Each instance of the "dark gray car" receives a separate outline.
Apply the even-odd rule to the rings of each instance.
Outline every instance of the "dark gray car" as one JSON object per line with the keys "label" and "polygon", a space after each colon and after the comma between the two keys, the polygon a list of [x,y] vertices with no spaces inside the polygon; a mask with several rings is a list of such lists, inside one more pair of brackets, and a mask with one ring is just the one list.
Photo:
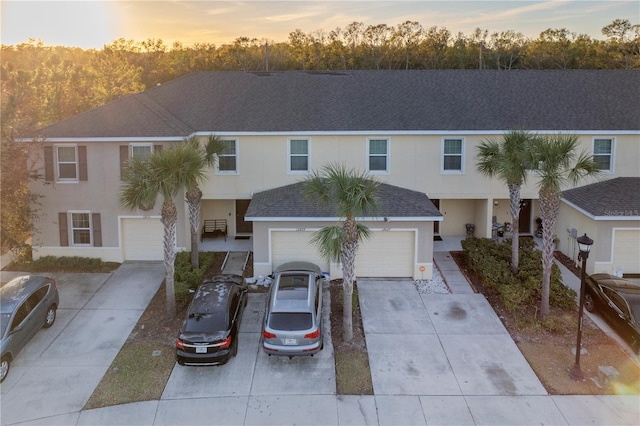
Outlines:
{"label": "dark gray car", "polygon": [[0,383],[7,377],[11,363],[22,349],[41,328],[48,328],[52,326],[56,318],[56,312],[59,302],[59,297],[56,279],[43,276],[33,275],[18,277],[3,285],[0,291],[0,351],[1,355],[0,362]]}

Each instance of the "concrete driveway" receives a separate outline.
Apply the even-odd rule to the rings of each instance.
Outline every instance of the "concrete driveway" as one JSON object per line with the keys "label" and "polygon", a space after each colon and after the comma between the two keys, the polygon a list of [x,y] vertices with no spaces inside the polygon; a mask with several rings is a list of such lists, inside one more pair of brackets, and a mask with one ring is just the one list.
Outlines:
{"label": "concrete driveway", "polygon": [[[51,328],[41,330],[21,352],[13,362],[8,376],[0,386],[1,398],[1,424],[5,425],[28,421],[37,423],[40,419],[45,424],[75,424],[83,407],[100,381],[153,296],[157,291],[164,277],[164,270],[161,263],[124,263],[114,273],[94,274],[45,274],[58,279],[60,299],[56,322]],[[23,273],[2,272],[2,280],[7,281]]]}

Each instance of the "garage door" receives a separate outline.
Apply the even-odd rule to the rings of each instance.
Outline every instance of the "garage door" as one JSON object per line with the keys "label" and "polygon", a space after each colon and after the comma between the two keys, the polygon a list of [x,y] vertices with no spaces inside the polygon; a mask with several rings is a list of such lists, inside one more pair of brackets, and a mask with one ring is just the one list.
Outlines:
{"label": "garage door", "polygon": [[356,261],[356,277],[412,277],[414,265],[414,243],[415,233],[411,231],[374,231],[370,238],[360,243]]}
{"label": "garage door", "polygon": [[640,230],[614,230],[613,265],[614,270],[621,267],[624,274],[640,274]]}
{"label": "garage door", "polygon": [[313,236],[313,232],[307,231],[272,231],[271,236],[272,264],[274,269],[283,263],[293,261],[308,261],[316,264],[320,267],[322,271],[329,271],[328,264],[319,254],[315,246],[310,243]]}
{"label": "garage door", "polygon": [[124,259],[131,261],[150,261],[163,260],[163,246],[164,228],[159,218],[128,218],[122,220],[122,237],[124,253]]}

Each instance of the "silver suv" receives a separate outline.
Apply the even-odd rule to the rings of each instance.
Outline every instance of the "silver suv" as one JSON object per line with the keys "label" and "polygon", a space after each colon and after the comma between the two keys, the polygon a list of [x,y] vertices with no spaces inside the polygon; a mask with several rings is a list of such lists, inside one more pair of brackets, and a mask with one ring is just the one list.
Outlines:
{"label": "silver suv", "polygon": [[3,285],[0,292],[0,383],[7,377],[11,363],[21,350],[41,328],[48,328],[52,326],[56,318],[56,312],[59,302],[59,297],[56,280],[48,277],[35,275],[18,277]]}
{"label": "silver suv", "polygon": [[269,355],[279,355],[292,357],[302,355],[312,355],[323,349],[322,314],[322,285],[324,281],[324,277],[319,267],[313,263],[305,262],[289,262],[278,267],[275,272],[269,292],[263,325],[261,340],[263,350]]}

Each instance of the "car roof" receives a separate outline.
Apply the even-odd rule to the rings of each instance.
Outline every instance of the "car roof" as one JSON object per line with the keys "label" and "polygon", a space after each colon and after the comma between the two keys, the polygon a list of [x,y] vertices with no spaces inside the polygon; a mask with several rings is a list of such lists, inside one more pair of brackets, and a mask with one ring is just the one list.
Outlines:
{"label": "car roof", "polygon": [[40,275],[27,275],[23,276],[17,277],[5,284],[0,289],[0,308],[2,312],[12,312],[17,306],[37,289],[43,285],[53,282],[52,278]]}
{"label": "car roof", "polygon": [[310,262],[300,261],[291,261],[293,262],[288,262],[281,265],[277,267],[275,273],[281,273],[291,271],[299,271],[310,272],[314,273],[318,275],[322,275],[321,269],[316,265]]}
{"label": "car roof", "polygon": [[609,274],[605,273],[598,273],[590,276],[591,279],[601,285],[604,285],[625,293],[640,293],[640,284],[636,283],[632,281]]}

